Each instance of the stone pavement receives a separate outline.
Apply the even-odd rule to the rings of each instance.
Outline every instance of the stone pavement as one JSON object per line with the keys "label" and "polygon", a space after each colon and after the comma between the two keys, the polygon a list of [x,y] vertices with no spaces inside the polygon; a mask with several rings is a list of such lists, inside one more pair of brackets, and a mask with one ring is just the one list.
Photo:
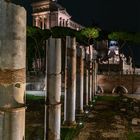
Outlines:
{"label": "stone pavement", "polygon": [[140,118],[139,111],[134,109],[135,107],[140,105],[138,104],[133,106],[131,107],[129,107],[130,101],[131,103],[133,102],[132,100],[125,97],[122,98],[124,99],[121,99],[113,101],[97,101],[95,106],[94,107],[94,108],[88,115],[85,121],[84,127],[82,129],[79,134],[74,140],[128,140],[128,136],[129,132],[136,133],[140,133]]}

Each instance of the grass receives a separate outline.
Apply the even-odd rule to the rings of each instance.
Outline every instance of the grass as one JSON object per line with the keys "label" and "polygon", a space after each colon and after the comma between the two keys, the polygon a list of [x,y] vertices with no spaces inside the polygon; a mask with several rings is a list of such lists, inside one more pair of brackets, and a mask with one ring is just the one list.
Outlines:
{"label": "grass", "polygon": [[28,127],[27,129],[26,127],[25,135],[25,139],[28,140],[34,140],[38,139],[43,140],[44,134],[44,128],[40,127]]}
{"label": "grass", "polygon": [[26,95],[26,100],[35,100],[33,101],[38,100],[40,100],[46,98],[44,96],[40,96],[32,95]]}
{"label": "grass", "polygon": [[61,131],[61,140],[72,140],[75,134],[76,130],[75,128],[62,128]]}
{"label": "grass", "polygon": [[25,111],[30,112],[30,111],[33,112],[31,111],[35,112],[39,112],[43,113],[44,111],[45,104],[45,100],[43,96],[28,95],[26,97],[26,104],[27,110]]}
{"label": "grass", "polygon": [[70,128],[61,128],[61,140],[72,140],[78,135],[80,131],[83,126],[76,126],[78,127]]}
{"label": "grass", "polygon": [[129,132],[127,136],[127,139],[130,140],[140,140],[140,133],[137,133]]}
{"label": "grass", "polygon": [[[25,136],[26,140],[36,140],[36,138],[41,139],[39,140],[43,140],[44,134],[44,129],[43,128],[35,127],[36,128],[31,127],[30,128],[26,128],[26,138]],[[77,128],[61,128],[61,140],[73,140],[78,133],[79,133],[81,128],[79,127],[75,127]]]}
{"label": "grass", "polygon": [[99,97],[95,100],[100,101],[110,101],[108,102],[118,101],[120,97],[118,96],[97,96]]}

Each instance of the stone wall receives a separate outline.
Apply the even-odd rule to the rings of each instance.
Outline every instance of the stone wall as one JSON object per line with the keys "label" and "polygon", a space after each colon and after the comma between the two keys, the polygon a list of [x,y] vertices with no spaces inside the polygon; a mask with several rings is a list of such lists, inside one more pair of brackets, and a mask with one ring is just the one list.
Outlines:
{"label": "stone wall", "polygon": [[104,93],[112,93],[113,89],[118,86],[120,86],[120,85],[125,87],[128,91],[128,93],[133,93],[137,91],[137,90],[140,86],[140,76],[138,75],[133,75],[135,76],[131,75],[99,75],[97,76],[97,80],[98,86],[100,86],[104,91]]}

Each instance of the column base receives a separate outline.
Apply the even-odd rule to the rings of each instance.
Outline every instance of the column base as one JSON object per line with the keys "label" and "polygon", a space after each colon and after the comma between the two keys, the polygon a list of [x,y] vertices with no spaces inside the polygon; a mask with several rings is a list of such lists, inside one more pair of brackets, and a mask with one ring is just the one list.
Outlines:
{"label": "column base", "polygon": [[21,140],[25,139],[25,109],[27,109],[23,106],[19,107],[9,108],[0,108],[0,139],[3,140]]}
{"label": "column base", "polygon": [[64,121],[63,124],[65,126],[76,126],[76,121]]}
{"label": "column base", "polygon": [[76,110],[76,114],[83,114],[84,112],[84,110]]}

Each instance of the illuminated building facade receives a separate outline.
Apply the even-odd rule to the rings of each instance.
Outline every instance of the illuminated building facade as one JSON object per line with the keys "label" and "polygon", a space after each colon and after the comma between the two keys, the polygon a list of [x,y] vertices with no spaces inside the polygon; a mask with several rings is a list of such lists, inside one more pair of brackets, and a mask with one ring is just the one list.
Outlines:
{"label": "illuminated building facade", "polygon": [[84,27],[79,24],[73,21],[72,21],[71,17],[66,10],[66,9],[59,4],[58,4],[56,0],[43,0],[39,1],[39,0],[37,1],[32,3],[33,12],[32,17],[33,15],[33,26],[34,26],[44,29],[50,29],[52,27],[58,26],[67,27],[77,30],[79,30],[83,28]]}

